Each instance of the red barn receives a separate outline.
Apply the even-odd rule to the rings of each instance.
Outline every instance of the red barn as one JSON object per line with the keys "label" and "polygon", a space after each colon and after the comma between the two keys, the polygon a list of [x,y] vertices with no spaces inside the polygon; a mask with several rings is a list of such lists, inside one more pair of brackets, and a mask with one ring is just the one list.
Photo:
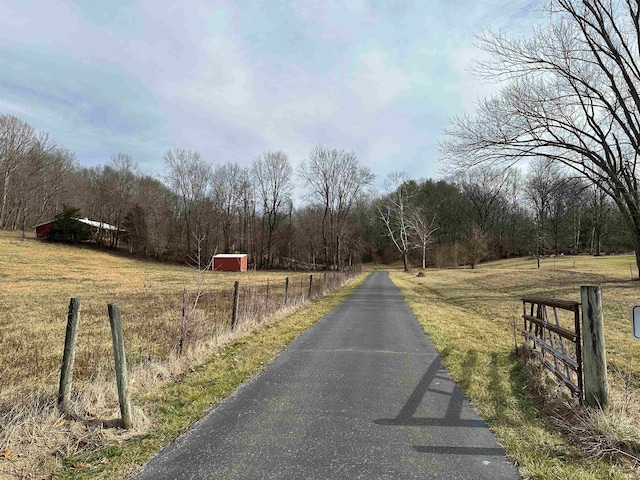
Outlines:
{"label": "red barn", "polygon": [[[94,242],[109,242],[109,235],[116,231],[122,234],[126,233],[126,230],[106,223],[90,220],[86,218],[73,218],[73,220],[86,225],[89,231],[91,238]],[[42,223],[34,226],[37,238],[42,239],[46,239],[49,237],[52,227],[56,224],[57,220],[54,219],[48,222]]]}
{"label": "red barn", "polygon": [[247,271],[247,254],[218,254],[213,257],[213,271]]}

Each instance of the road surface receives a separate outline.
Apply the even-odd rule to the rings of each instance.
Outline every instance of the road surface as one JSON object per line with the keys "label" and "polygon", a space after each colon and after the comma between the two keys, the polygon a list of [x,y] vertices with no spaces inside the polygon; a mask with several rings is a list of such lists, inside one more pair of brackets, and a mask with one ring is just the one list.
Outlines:
{"label": "road surface", "polygon": [[474,479],[520,479],[517,469],[509,463],[491,431],[470,405],[441,364],[439,356],[385,272],[374,272],[353,294],[295,341],[257,377],[243,386],[233,395],[152,460],[138,479]]}

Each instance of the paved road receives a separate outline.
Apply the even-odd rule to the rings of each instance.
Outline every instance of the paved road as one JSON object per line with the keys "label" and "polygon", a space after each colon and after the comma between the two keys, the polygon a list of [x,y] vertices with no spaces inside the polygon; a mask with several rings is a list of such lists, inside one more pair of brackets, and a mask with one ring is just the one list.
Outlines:
{"label": "paved road", "polygon": [[433,345],[420,328],[398,291],[385,272],[374,272],[349,298],[302,335],[256,378],[242,387],[230,398],[152,460],[138,479],[489,479],[520,479],[517,470],[509,464],[492,433],[478,416],[443,367]]}

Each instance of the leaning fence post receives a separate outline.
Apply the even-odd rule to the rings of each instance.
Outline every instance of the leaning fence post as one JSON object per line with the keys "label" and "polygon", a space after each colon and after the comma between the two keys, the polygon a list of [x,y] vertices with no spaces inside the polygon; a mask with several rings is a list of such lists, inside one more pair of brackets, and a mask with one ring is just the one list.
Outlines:
{"label": "leaning fence post", "polygon": [[239,298],[239,281],[235,281],[234,286],[234,294],[232,312],[231,326],[231,330],[234,331],[236,327],[237,321],[238,310]]}
{"label": "leaning fence post", "polygon": [[583,361],[584,389],[585,402],[588,406],[605,408],[608,404],[607,364],[605,347],[601,287],[597,286],[581,286],[582,331],[583,339],[582,357]]}
{"label": "leaning fence post", "polygon": [[77,339],[77,332],[80,307],[80,299],[76,298],[71,298],[69,304],[65,340],[61,370],[58,399],[58,403],[63,409],[67,409],[69,405],[75,355],[75,350]]}
{"label": "leaning fence post", "polygon": [[127,369],[124,341],[121,318],[118,304],[108,304],[108,311],[110,322],[112,336],[115,365],[115,370],[123,429],[132,429],[132,421]]}
{"label": "leaning fence post", "polygon": [[308,298],[311,299],[312,295],[313,276],[312,274],[311,274],[310,273],[309,284]]}
{"label": "leaning fence post", "polygon": [[288,275],[285,279],[284,299],[284,304],[286,305],[288,301],[288,296],[289,282],[289,278]]}

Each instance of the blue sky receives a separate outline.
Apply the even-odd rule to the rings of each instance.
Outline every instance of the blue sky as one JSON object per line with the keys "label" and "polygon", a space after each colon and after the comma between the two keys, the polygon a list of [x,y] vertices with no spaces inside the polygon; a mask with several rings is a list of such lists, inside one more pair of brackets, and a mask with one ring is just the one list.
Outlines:
{"label": "blue sky", "polygon": [[440,169],[435,159],[435,149],[450,116],[472,111],[477,98],[488,95],[496,88],[472,77],[468,70],[479,54],[472,42],[485,26],[525,34],[543,19],[539,1],[416,0],[210,1],[53,1],[5,0],[0,3],[0,113],[15,114],[38,129],[50,132],[57,142],[76,152],[79,163],[88,166],[107,163],[117,152],[130,153],[144,172],[153,173],[163,170],[162,154],[173,147],[196,149],[212,164],[234,161],[246,166],[264,150],[283,150],[295,165],[304,159],[314,145],[351,149],[381,180],[391,171],[405,170],[414,178],[437,177]]}

